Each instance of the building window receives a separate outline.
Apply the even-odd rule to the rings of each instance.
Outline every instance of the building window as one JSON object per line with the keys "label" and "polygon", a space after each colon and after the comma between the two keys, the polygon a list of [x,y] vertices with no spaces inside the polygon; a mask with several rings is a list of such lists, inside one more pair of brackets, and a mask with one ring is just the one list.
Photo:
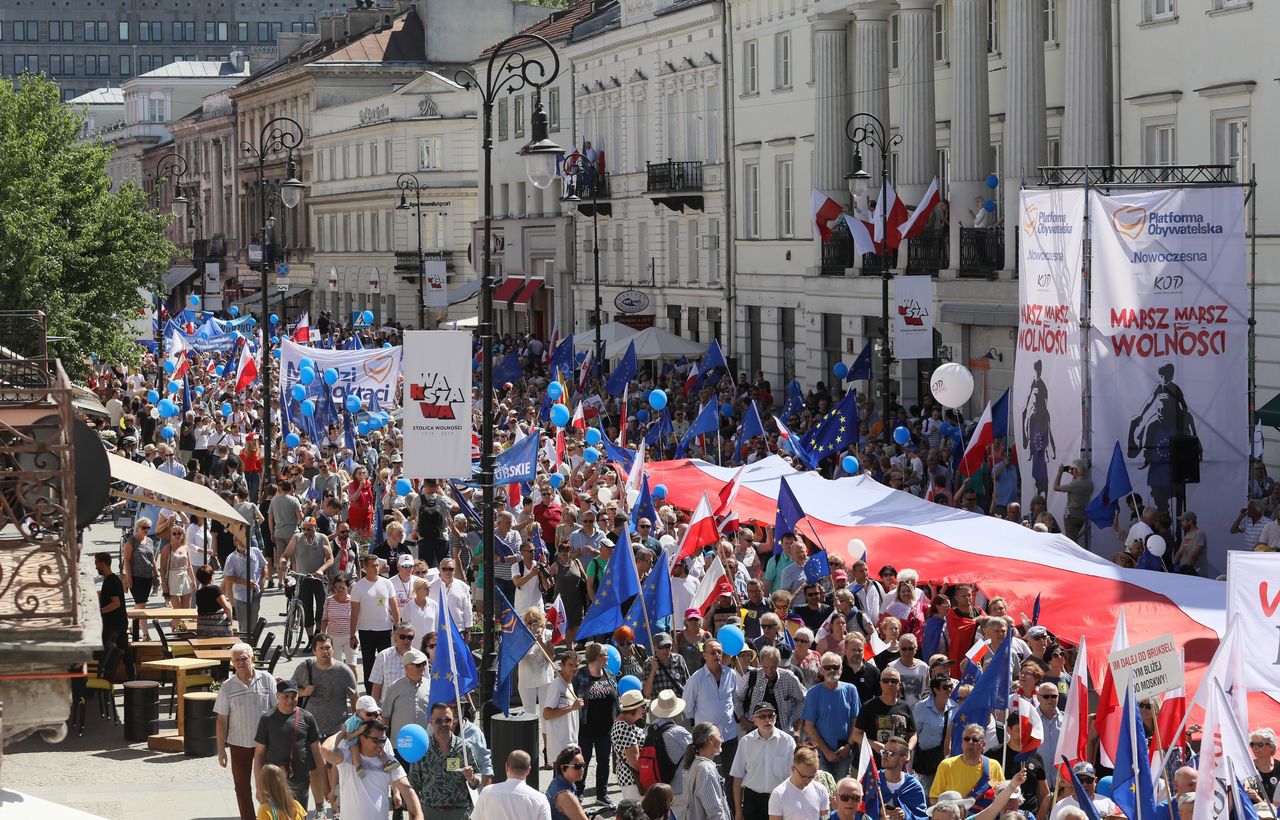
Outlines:
{"label": "building window", "polygon": [[744,164],[744,191],[743,234],[749,238],[760,238],[759,188],[759,164],[754,162]]}
{"label": "building window", "polygon": [[706,162],[714,164],[719,162],[721,143],[725,136],[720,127],[720,110],[722,101],[718,85],[708,85],[705,91],[706,133],[707,138],[706,155]]}
{"label": "building window", "polygon": [[689,338],[694,342],[701,342],[701,337],[700,310],[695,307],[690,307],[688,313],[688,330]]}
{"label": "building window", "polygon": [[1057,136],[1052,136],[1047,138],[1046,153],[1046,163],[1048,167],[1061,167],[1061,139]]}
{"label": "building window", "polygon": [[442,165],[442,137],[421,137],[419,141],[419,151],[420,155],[419,170],[427,170],[440,169]]}
{"label": "building window", "polygon": [[1150,122],[1144,125],[1144,164],[1153,165],[1170,166],[1176,164],[1176,125],[1170,120]]}
{"label": "building window", "polygon": [[509,103],[508,98],[504,97],[498,100],[498,137],[499,141],[508,139],[509,119]]}
{"label": "building window", "polygon": [[39,73],[39,57],[36,55],[27,55],[26,60],[27,70],[33,73]]}
{"label": "building window", "polygon": [[939,182],[939,195],[940,199],[947,199],[948,195],[949,183],[950,162],[949,147],[938,147],[935,152],[938,178]]}
{"label": "building window", "polygon": [[271,27],[269,23],[263,22],[259,22],[257,27],[258,29],[257,36],[258,42],[271,42]]}
{"label": "building window", "polygon": [[294,33],[301,33],[303,29],[303,25],[301,21],[290,22],[290,31]]}
{"label": "building window", "polygon": [[676,335],[681,335],[682,308],[678,305],[667,305],[668,331]]}
{"label": "building window", "polygon": [[988,0],[988,35],[987,50],[988,54],[999,54],[1000,50],[999,25],[999,0]]}
{"label": "building window", "polygon": [[794,196],[793,159],[789,158],[777,160],[776,173],[776,186],[778,199],[777,208],[779,237],[789,238],[794,236],[794,213],[793,202]]}
{"label": "building window", "polygon": [[1042,5],[1044,17],[1045,44],[1056,44],[1058,39],[1057,18],[1057,0],[1042,0]]}
{"label": "building window", "polygon": [[[668,159],[679,159],[678,138],[677,99],[677,95],[672,91],[668,91],[664,96],[663,115],[665,123],[665,140],[663,148]],[[694,146],[690,146],[691,151]]]}
{"label": "building window", "polygon": [[754,40],[743,43],[743,94],[758,94],[758,83],[758,42]]}
{"label": "building window", "polygon": [[789,383],[796,375],[796,308],[779,308],[779,353],[782,381],[784,385]]}
{"label": "building window", "polygon": [[560,89],[557,87],[553,87],[548,90],[547,112],[549,130],[557,133],[560,129]]}
{"label": "building window", "polygon": [[792,76],[791,69],[792,65],[791,38],[790,32],[783,32],[775,35],[775,88],[786,89],[792,87]]}
{"label": "building window", "polygon": [[66,54],[62,56],[62,67],[64,76],[75,76],[75,56],[70,54]]}
{"label": "building window", "polygon": [[247,22],[237,22],[237,41],[243,43],[249,41],[249,30]]}
{"label": "building window", "polygon": [[1176,17],[1176,7],[1175,0],[1144,0],[1145,6],[1145,22],[1152,22],[1175,19]]}
{"label": "building window", "polygon": [[303,29],[304,33],[314,34],[317,30],[315,21],[305,21],[303,25]]}
{"label": "building window", "polygon": [[118,30],[117,37],[120,42],[128,42],[130,38],[129,25],[129,21],[118,21]]}
{"label": "building window", "polygon": [[193,21],[182,22],[176,21],[172,23],[172,40],[179,41],[193,42],[195,39],[195,25]]}
{"label": "building window", "polygon": [[148,55],[139,55],[139,64],[138,69],[140,73],[144,74],[152,70],[152,58]]}
{"label": "building window", "polygon": [[900,18],[898,14],[894,14],[889,17],[888,25],[889,31],[889,68],[891,71],[900,69]]}
{"label": "building window", "polygon": [[1215,10],[1222,10],[1236,8],[1249,8],[1252,4],[1252,0],[1215,0],[1214,4]]}
{"label": "building window", "polygon": [[1249,178],[1249,122],[1247,113],[1229,112],[1215,116],[1214,139],[1215,163],[1230,165],[1235,169],[1235,180],[1239,182]]}
{"label": "building window", "polygon": [[423,237],[423,249],[435,252],[446,250],[447,228],[447,214],[438,212],[424,214]]}
{"label": "building window", "polygon": [[822,343],[824,354],[823,372],[831,372],[836,362],[841,361],[843,353],[843,341],[842,314],[838,313],[822,313]]}
{"label": "building window", "polygon": [[[666,238],[667,242],[667,283],[678,283],[680,279],[679,258],[679,221],[672,219],[667,222]],[[679,330],[673,330],[677,335]]]}
{"label": "building window", "polygon": [[391,139],[386,139],[384,143],[384,173],[389,174],[393,172],[393,144]]}
{"label": "building window", "polygon": [[[698,235],[699,224],[698,220],[694,219],[687,224],[687,262],[690,282],[696,284],[700,280],[699,249],[701,242]],[[691,315],[690,326],[692,327],[693,319]]]}
{"label": "building window", "polygon": [[935,62],[947,62],[947,43],[946,8],[944,2],[937,2],[934,7],[934,56]]}
{"label": "building window", "polygon": [[[708,242],[707,249],[708,253],[707,260],[707,267],[710,283],[715,284],[719,282],[720,263],[719,246],[720,240],[719,221],[715,219],[709,219],[707,232]],[[718,339],[718,327],[713,334]],[[708,315],[709,319],[711,315],[709,311]]]}
{"label": "building window", "polygon": [[522,95],[516,95],[513,100],[513,128],[514,136],[518,138],[523,137],[525,133],[525,115],[524,111],[525,107],[525,97]]}
{"label": "building window", "polygon": [[[632,155],[635,159],[634,167],[637,171],[645,169],[648,159],[648,143],[649,133],[646,127],[641,126],[631,129],[633,140]],[[643,98],[636,98],[633,103],[633,122],[640,124],[647,124],[647,101]]]}
{"label": "building window", "polygon": [[77,95],[74,89],[64,87],[61,89],[62,93],[62,99],[64,102],[68,102],[74,99]]}
{"label": "building window", "polygon": [[62,64],[60,55],[52,55],[50,58],[50,74],[55,76],[62,75]]}
{"label": "building window", "polygon": [[753,305],[746,308],[748,337],[747,339],[749,372],[753,374],[757,371],[762,369],[761,364],[762,353],[761,348],[762,343],[761,308]]}
{"label": "building window", "polygon": [[153,97],[148,99],[147,104],[147,121],[153,123],[163,123],[167,121],[166,110],[166,100],[162,97]]}

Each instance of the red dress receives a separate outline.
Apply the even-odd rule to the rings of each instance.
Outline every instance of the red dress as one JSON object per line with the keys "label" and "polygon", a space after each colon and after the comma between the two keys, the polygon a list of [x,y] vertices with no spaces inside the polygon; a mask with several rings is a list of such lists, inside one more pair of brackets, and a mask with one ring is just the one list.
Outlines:
{"label": "red dress", "polygon": [[354,482],[348,487],[349,503],[347,519],[351,529],[366,538],[371,537],[372,529],[372,517],[374,502],[373,489],[367,481],[358,489]]}

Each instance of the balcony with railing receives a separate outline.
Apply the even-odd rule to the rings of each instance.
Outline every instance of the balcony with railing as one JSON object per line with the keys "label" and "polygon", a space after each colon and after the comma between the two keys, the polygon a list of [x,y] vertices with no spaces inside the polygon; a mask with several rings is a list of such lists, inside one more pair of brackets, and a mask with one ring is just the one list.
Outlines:
{"label": "balcony with railing", "polygon": [[958,274],[961,278],[995,279],[1004,264],[1004,229],[998,226],[987,228],[960,228],[960,256]]}
{"label": "balcony with railing", "polygon": [[655,204],[661,204],[678,213],[685,207],[700,211],[703,209],[703,161],[673,161],[669,159],[665,162],[655,163],[646,163],[646,191]]}
{"label": "balcony with railing", "polygon": [[926,230],[908,240],[908,255],[906,271],[909,274],[928,274],[934,276],[949,267],[949,232],[943,228],[932,228]]}
{"label": "balcony with railing", "polygon": [[854,267],[856,263],[856,253],[851,234],[844,220],[840,219],[835,222],[832,227],[830,240],[823,241],[821,247],[821,262],[820,273],[824,276],[844,276],[847,269]]}
{"label": "balcony with railing", "polygon": [[610,174],[595,172],[593,173],[580,173],[569,176],[565,182],[563,199],[571,203],[583,216],[591,216],[596,213],[605,216],[611,216],[612,212]]}

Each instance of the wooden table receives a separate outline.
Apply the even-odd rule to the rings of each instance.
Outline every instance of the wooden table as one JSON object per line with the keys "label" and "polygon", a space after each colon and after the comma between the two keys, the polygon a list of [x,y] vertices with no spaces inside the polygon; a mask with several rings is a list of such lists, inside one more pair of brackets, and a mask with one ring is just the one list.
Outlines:
{"label": "wooden table", "polygon": [[231,649],[228,647],[194,647],[194,656],[198,659],[215,661],[223,663],[229,663],[231,659]]}
{"label": "wooden table", "polygon": [[127,617],[131,619],[195,619],[199,616],[196,608],[176,608],[162,607],[145,609],[139,608],[131,608],[126,611]]}
{"label": "wooden table", "polygon": [[186,673],[216,667],[219,661],[188,657],[178,657],[145,662],[142,667],[148,669],[165,672],[171,671],[175,674],[176,732],[163,732],[152,735],[148,738],[148,747],[158,751],[179,752],[184,750],[183,734],[184,730],[184,701],[182,696],[185,692]]}
{"label": "wooden table", "polygon": [[[202,638],[191,638],[186,641],[195,649],[228,649],[241,641],[239,637],[206,637]],[[198,653],[196,657],[200,657]]]}

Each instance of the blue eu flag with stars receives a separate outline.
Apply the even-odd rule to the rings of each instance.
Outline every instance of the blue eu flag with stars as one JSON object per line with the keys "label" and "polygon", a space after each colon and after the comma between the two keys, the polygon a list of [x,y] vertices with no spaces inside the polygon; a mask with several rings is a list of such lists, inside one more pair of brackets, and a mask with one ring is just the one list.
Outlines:
{"label": "blue eu flag with stars", "polygon": [[630,524],[624,524],[624,529],[612,557],[609,561],[594,599],[583,619],[576,634],[586,637],[611,633],[625,622],[621,604],[640,592],[638,574],[630,541]]}
{"label": "blue eu flag with stars", "polygon": [[454,622],[442,585],[439,603],[439,637],[431,674],[429,697],[431,704],[442,703],[453,703],[478,686],[478,674],[474,659],[467,644]]}
{"label": "blue eu flag with stars", "polygon": [[804,445],[817,461],[840,452],[851,444],[859,442],[859,421],[856,390],[850,389],[837,405],[817,422],[814,428],[804,437]]}
{"label": "blue eu flag with stars", "polygon": [[634,632],[634,641],[652,651],[650,638],[654,634],[663,631],[662,625],[673,613],[673,608],[668,560],[666,550],[658,550],[657,560],[644,582],[641,594],[636,597],[624,622]]}
{"label": "blue eu flag with stars", "polygon": [[495,588],[496,596],[496,624],[501,637],[498,659],[498,668],[492,700],[493,704],[505,715],[509,715],[512,686],[517,665],[533,645],[535,640],[533,634],[516,612],[501,590]]}
{"label": "blue eu flag with stars", "polygon": [[800,522],[804,518],[805,514],[801,507],[795,494],[789,485],[787,478],[782,477],[778,492],[774,532],[775,537],[774,554],[778,554],[782,552],[780,540],[784,534],[796,532]]}

